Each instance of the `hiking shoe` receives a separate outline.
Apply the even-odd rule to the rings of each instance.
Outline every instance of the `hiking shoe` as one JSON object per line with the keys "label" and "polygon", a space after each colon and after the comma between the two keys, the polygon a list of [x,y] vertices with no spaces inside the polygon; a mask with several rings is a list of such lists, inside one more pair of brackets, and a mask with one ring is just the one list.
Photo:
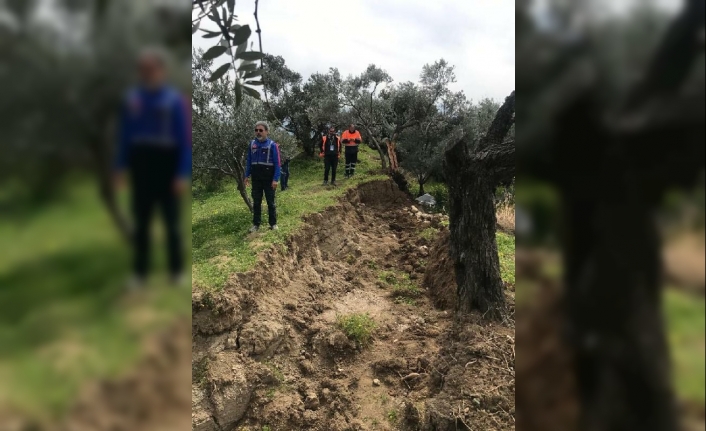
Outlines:
{"label": "hiking shoe", "polygon": [[254,225],[249,229],[249,233],[254,233],[258,231],[259,230],[259,226]]}
{"label": "hiking shoe", "polygon": [[276,225],[271,225],[270,228],[272,230],[277,230],[279,229],[277,225],[275,224]]}
{"label": "hiking shoe", "polygon": [[328,185],[328,181],[324,181],[322,184],[322,186],[327,186]]}
{"label": "hiking shoe", "polygon": [[334,186],[336,186],[337,185],[335,181],[332,181],[331,185]]}

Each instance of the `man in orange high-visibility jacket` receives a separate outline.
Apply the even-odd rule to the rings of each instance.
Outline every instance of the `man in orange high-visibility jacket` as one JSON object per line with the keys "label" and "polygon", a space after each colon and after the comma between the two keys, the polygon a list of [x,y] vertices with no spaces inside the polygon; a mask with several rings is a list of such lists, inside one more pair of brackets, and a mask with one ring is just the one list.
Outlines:
{"label": "man in orange high-visibility jacket", "polygon": [[349,129],[342,133],[341,140],[345,147],[345,178],[349,178],[353,176],[355,172],[355,167],[357,162],[358,146],[362,141],[361,133],[355,129],[355,124],[350,124]]}
{"label": "man in orange high-visibility jacket", "polygon": [[340,139],[336,134],[336,130],[333,126],[329,128],[328,135],[324,136],[323,137],[319,156],[324,158],[325,168],[324,179],[323,186],[329,185],[328,184],[329,171],[331,171],[331,178],[332,180],[331,185],[336,186],[336,171],[341,152],[341,144]]}

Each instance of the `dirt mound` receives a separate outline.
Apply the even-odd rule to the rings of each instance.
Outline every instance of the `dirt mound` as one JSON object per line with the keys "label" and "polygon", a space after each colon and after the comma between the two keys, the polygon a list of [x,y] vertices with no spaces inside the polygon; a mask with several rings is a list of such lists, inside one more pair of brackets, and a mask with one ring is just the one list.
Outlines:
{"label": "dirt mound", "polygon": [[456,282],[453,264],[448,252],[450,233],[448,229],[444,229],[431,247],[429,255],[429,262],[425,273],[423,282],[425,287],[427,288],[435,306],[440,309],[449,310],[454,310],[456,305],[457,284]]}
{"label": "dirt mound", "polygon": [[[478,351],[462,347],[477,339],[467,332],[454,330],[451,313],[434,308],[419,284],[429,255],[428,242],[421,234],[427,228],[440,225],[441,217],[421,213],[392,181],[378,181],[350,190],[338,204],[306,218],[306,226],[287,240],[285,246],[272,247],[260,257],[269,269],[233,275],[222,293],[194,292],[192,383],[193,398],[192,429],[202,431],[239,429],[304,430],[392,430],[404,425],[409,429],[446,430],[437,426],[441,416],[460,406],[462,419],[486,418],[477,423],[500,424],[486,429],[513,429],[511,388],[499,387],[506,371],[489,366],[495,359],[477,356]],[[371,345],[364,346],[348,337],[336,323],[342,315],[366,316],[375,323]],[[484,327],[480,324],[468,326],[487,335],[502,328]],[[486,355],[494,358],[507,357],[508,349]],[[480,406],[474,403],[472,395],[482,396]],[[502,402],[492,398],[496,391]],[[496,406],[508,411],[506,417]]]}

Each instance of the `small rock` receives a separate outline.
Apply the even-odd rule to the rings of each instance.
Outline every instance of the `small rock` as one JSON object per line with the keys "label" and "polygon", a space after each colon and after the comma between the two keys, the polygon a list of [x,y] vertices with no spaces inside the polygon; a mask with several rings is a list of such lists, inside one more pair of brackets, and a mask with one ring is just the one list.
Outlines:
{"label": "small rock", "polygon": [[310,361],[306,360],[302,360],[304,361],[300,361],[299,366],[302,372],[306,375],[310,375],[315,373],[315,369],[313,364]]}
{"label": "small rock", "polygon": [[379,379],[374,379],[372,383],[373,383],[373,386],[380,386],[380,384],[381,384]]}
{"label": "small rock", "polygon": [[306,396],[304,404],[305,405],[305,409],[310,410],[317,410],[319,406],[319,400],[316,394],[312,392],[308,392]]}
{"label": "small rock", "polygon": [[326,388],[324,388],[321,393],[322,397],[322,401],[326,402],[331,400],[331,393],[330,389]]}

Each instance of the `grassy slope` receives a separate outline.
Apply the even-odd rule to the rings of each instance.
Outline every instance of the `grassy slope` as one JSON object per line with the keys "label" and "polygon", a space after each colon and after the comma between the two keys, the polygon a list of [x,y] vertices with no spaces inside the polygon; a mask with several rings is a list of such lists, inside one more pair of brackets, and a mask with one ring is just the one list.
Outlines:
{"label": "grassy slope", "polygon": [[[73,398],[81,384],[92,378],[114,375],[129,366],[139,355],[139,341],[154,328],[172,319],[176,313],[190,313],[190,293],[188,289],[176,290],[165,287],[164,278],[155,277],[155,288],[130,301],[126,300],[123,289],[130,263],[130,253],[119,239],[98,198],[97,190],[86,181],[72,189],[67,200],[33,212],[21,219],[0,217],[0,347],[0,405],[10,404],[38,416],[61,413]],[[164,255],[162,247],[154,247],[156,265],[163,267]],[[187,206],[183,229],[188,232],[189,219]]]}
{"label": "grassy slope", "polygon": [[[302,216],[320,211],[336,202],[336,198],[344,194],[345,190],[362,182],[388,178],[383,175],[375,175],[370,172],[380,167],[377,152],[361,146],[355,178],[344,181],[344,163],[342,159],[337,172],[339,187],[323,187],[323,162],[319,160],[295,160],[290,165],[289,189],[283,192],[277,190],[278,231],[264,230],[254,235],[246,233],[251,225],[252,217],[239,194],[233,182],[227,183],[220,191],[194,199],[192,203],[193,285],[208,289],[221,289],[230,274],[250,270],[256,261],[257,252],[274,243],[280,243],[293,231],[302,224]],[[263,199],[263,220],[267,220],[267,207]]]}

